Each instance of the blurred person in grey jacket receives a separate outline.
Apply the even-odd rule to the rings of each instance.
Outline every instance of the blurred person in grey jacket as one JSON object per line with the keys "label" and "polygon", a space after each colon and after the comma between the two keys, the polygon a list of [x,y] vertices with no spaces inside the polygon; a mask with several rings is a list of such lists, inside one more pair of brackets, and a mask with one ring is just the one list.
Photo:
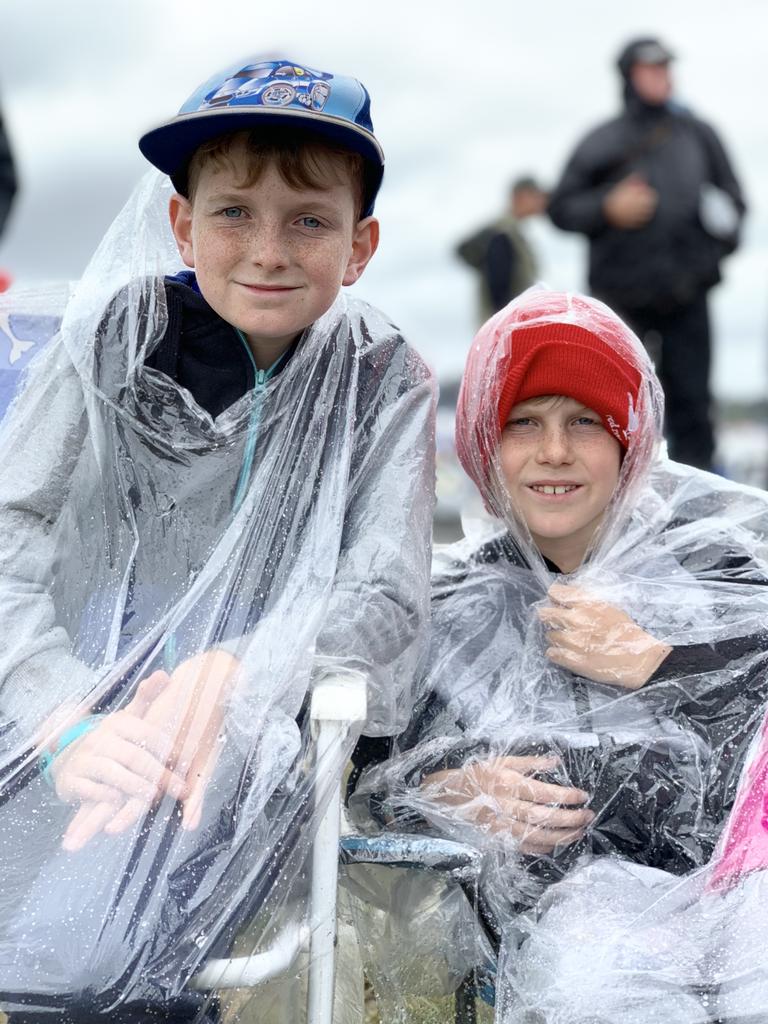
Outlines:
{"label": "blurred person in grey jacket", "polygon": [[715,445],[710,406],[711,342],[707,294],[721,280],[720,261],[737,247],[745,206],[741,189],[723,145],[712,127],[672,100],[671,51],[656,38],[640,38],[627,44],[617,60],[623,88],[624,111],[589,132],[571,155],[548,205],[551,218],[560,229],[583,233],[589,241],[589,289],[628,321],[654,357],[667,400],[666,432],[672,459],[706,469],[711,468]]}
{"label": "blurred person in grey jacket", "polygon": [[522,225],[523,220],[546,212],[548,196],[533,177],[526,175],[518,178],[511,185],[506,211],[491,223],[476,231],[456,246],[456,255],[466,264],[474,269],[478,276],[478,324],[483,322],[536,282],[538,271],[537,257]]}

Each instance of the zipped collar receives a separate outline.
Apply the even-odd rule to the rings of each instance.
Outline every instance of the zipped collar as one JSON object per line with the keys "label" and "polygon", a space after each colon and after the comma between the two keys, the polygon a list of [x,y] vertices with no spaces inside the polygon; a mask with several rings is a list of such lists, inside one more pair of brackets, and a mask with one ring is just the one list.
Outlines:
{"label": "zipped collar", "polygon": [[244,332],[235,327],[233,329],[241,342],[250,360],[254,375],[254,382],[256,387],[263,387],[274,376],[278,374],[295,350],[298,341],[293,342],[291,346],[284,352],[266,369],[258,369],[249,344]]}
{"label": "zipped collar", "polygon": [[197,403],[214,418],[249,392],[259,383],[275,377],[284,369],[301,342],[298,338],[274,365],[260,375],[247,344],[243,344],[236,330],[215,313],[202,296],[193,271],[184,271],[165,280],[166,286],[168,324],[162,340],[146,358],[146,365],[162,372],[191,393]]}

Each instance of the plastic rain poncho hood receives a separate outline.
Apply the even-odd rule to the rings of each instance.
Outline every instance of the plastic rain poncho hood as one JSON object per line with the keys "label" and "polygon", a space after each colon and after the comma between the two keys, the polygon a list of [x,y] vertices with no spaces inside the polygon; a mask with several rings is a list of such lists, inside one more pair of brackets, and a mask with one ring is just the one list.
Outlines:
{"label": "plastic rain poncho hood", "polygon": [[[506,1022],[708,1021],[711,1009],[748,975],[765,1005],[768,965],[762,957],[758,979],[745,935],[761,934],[759,903],[744,895],[760,875],[768,833],[754,822],[754,793],[737,829],[728,824],[745,764],[754,761],[751,774],[762,802],[759,736],[768,696],[768,499],[764,493],[666,460],[660,447],[663,401],[658,381],[640,341],[604,306],[594,300],[535,290],[526,293],[482,328],[469,356],[457,413],[457,446],[463,464],[495,518],[474,536],[436,554],[433,576],[432,637],[429,659],[414,717],[389,760],[368,770],[353,799],[357,820],[367,827],[430,832],[467,842],[484,854],[482,897],[502,946],[497,985],[497,1020]],[[581,565],[569,575],[542,557],[501,481],[499,400],[517,358],[516,335],[533,324],[585,329],[606,340],[640,378],[618,484]],[[551,640],[539,616],[554,582],[578,589],[619,611],[663,645],[667,654],[642,686],[632,688],[606,672],[600,681],[561,667],[546,656]],[[554,763],[533,778],[586,792],[594,817],[579,838],[546,851],[525,846],[530,826],[508,801],[503,787],[483,790],[480,769],[497,757],[552,757]],[[593,636],[595,665],[606,646],[621,654],[621,633]],[[731,834],[728,859],[715,885],[712,866],[724,857],[717,843],[727,826]],[[393,896],[392,917],[408,915]],[[634,650],[628,645],[623,662],[633,664]],[[446,911],[443,932],[455,937]]]}
{"label": "plastic rain poncho hood", "polygon": [[[165,276],[179,269],[165,213],[171,188],[154,173],[145,179],[111,228],[65,307],[44,311],[62,322],[45,350],[33,361],[0,435],[0,607],[6,628],[0,658],[0,727],[3,785],[0,812],[0,861],[4,881],[0,922],[0,1006],[11,1011],[21,1003],[59,1020],[63,1008],[115,1021],[133,1006],[139,1020],[147,1006],[197,1005],[184,986],[209,955],[225,955],[238,928],[256,914],[266,935],[280,907],[305,895],[297,881],[309,846],[318,777],[308,757],[307,698],[314,681],[332,672],[363,674],[368,684],[368,733],[387,735],[405,726],[424,632],[432,507],[433,387],[429,371],[380,312],[343,295],[301,338],[279,374],[262,381],[214,417],[199,405],[189,390],[151,363],[175,328]],[[119,836],[100,832],[78,851],[62,849],[62,838],[78,806],[61,802],[41,772],[40,754],[62,715],[129,713],[140,681],[213,650],[235,657],[239,669],[214,700],[221,720],[198,828],[181,828],[179,806],[168,795]],[[13,293],[6,297],[11,326],[32,300]],[[181,703],[208,700],[203,673]]]}

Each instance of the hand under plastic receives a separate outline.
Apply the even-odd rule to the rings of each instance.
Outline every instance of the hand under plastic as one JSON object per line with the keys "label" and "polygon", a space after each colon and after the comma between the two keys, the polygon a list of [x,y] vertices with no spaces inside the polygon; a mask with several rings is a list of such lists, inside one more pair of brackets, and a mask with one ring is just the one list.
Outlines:
{"label": "hand under plastic", "polygon": [[65,832],[62,844],[68,850],[80,849],[101,830],[113,835],[125,831],[166,794],[183,801],[182,827],[194,830],[200,822],[204,792],[218,757],[218,740],[228,697],[240,663],[225,652],[212,651],[183,662],[171,675],[156,671],[139,685],[135,698],[122,710],[106,716],[100,725],[57,759],[52,772],[58,797],[66,801],[81,804]]}
{"label": "hand under plastic", "polygon": [[539,609],[538,614],[547,629],[547,657],[555,663],[585,678],[630,689],[639,689],[647,682],[673,649],[656,639],[641,628],[621,609],[600,600],[578,587],[554,583],[547,592],[554,604]]}
{"label": "hand under plastic", "polygon": [[422,783],[426,795],[444,805],[449,805],[462,817],[494,834],[507,833],[517,838],[521,852],[533,854],[549,853],[558,846],[573,844],[583,837],[585,829],[594,818],[593,812],[582,806],[589,798],[589,794],[579,789],[550,783],[533,777],[535,773],[553,771],[559,762],[555,756],[508,756],[468,764],[461,768],[437,772],[425,777]]}

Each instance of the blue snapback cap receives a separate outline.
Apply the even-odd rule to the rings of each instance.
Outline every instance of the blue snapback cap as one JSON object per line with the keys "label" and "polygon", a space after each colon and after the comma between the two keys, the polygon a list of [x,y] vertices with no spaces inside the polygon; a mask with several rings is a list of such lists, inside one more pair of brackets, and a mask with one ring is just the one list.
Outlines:
{"label": "blue snapback cap", "polygon": [[138,142],[141,152],[154,166],[170,176],[177,190],[184,191],[187,165],[195,151],[201,144],[221,134],[276,125],[303,127],[361,155],[366,161],[366,191],[363,216],[370,216],[383,175],[385,154],[374,135],[370,112],[370,95],[358,79],[319,71],[286,59],[263,60],[256,58],[232,66],[203,83],[188,99],[174,118],[143,135]]}

